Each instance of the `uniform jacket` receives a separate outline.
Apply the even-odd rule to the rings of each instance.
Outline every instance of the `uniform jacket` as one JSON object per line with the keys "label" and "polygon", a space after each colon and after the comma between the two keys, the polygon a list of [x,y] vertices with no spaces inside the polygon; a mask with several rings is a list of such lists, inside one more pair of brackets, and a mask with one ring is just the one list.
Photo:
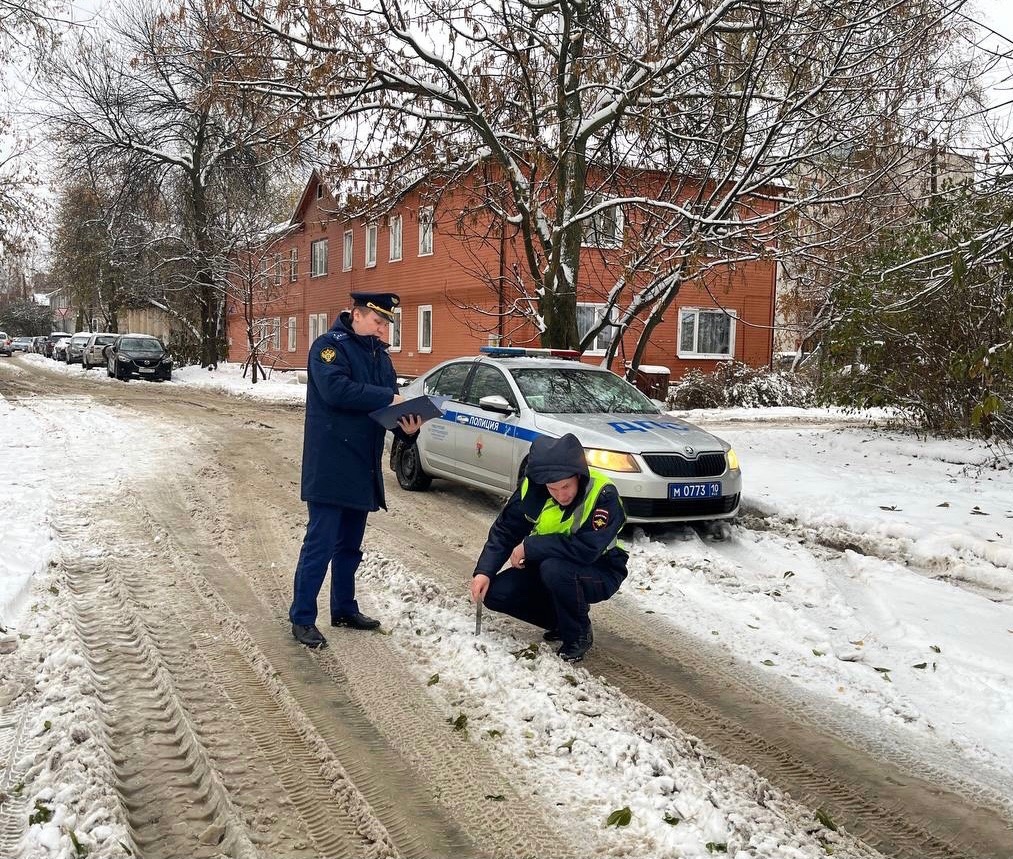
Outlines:
{"label": "uniform jacket", "polygon": [[[303,451],[301,495],[303,501],[329,504],[371,511],[386,508],[381,467],[385,429],[368,416],[370,412],[390,404],[397,391],[395,372],[385,343],[375,336],[361,336],[354,333],[349,312],[343,312],[329,331],[312,342],[308,358],[308,383]],[[406,440],[414,440],[397,430],[395,434]]]}
{"label": "uniform jacket", "polygon": [[627,520],[616,487],[610,483],[601,490],[592,514],[575,533],[532,535],[533,525],[549,500],[554,503],[545,484],[577,474],[579,482],[578,492],[563,514],[572,514],[580,509],[591,481],[583,451],[575,437],[568,435],[548,446],[550,457],[543,456],[537,441],[532,447],[527,468],[528,491],[523,497],[520,489],[515,491],[491,527],[487,540],[476,566],[476,571],[492,577],[499,571],[517,545],[524,541],[525,567],[535,567],[548,558],[567,560],[577,564],[603,566],[625,578],[627,553],[619,547],[609,548]]}

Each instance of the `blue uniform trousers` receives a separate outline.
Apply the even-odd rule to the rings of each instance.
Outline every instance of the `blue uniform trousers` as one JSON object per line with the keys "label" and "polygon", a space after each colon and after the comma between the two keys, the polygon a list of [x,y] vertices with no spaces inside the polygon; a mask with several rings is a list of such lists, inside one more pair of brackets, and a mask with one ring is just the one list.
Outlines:
{"label": "blue uniform trousers", "polygon": [[317,615],[317,598],[329,564],[331,569],[330,608],[332,617],[350,615],[359,611],[355,596],[355,572],[362,558],[361,546],[368,511],[308,501],[309,519],[294,578],[294,594],[289,616],[292,624],[309,625],[315,623]]}
{"label": "blue uniform trousers", "polygon": [[501,572],[492,579],[484,601],[486,607],[546,629],[557,629],[563,642],[568,643],[575,641],[590,629],[589,604],[606,600],[617,591],[626,575],[604,566],[576,564],[570,561],[548,558],[532,569],[511,567]]}

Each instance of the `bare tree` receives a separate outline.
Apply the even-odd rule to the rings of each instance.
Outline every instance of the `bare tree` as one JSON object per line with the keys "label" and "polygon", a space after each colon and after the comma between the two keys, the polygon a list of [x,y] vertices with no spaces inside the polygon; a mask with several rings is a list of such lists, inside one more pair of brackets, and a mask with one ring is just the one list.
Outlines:
{"label": "bare tree", "polygon": [[[256,91],[302,102],[327,129],[338,173],[374,211],[389,205],[408,188],[453,184],[473,190],[474,233],[517,246],[512,264],[484,276],[505,299],[490,317],[505,313],[536,328],[544,345],[585,348],[592,339],[610,332],[611,357],[623,332],[637,331],[637,356],[682,284],[692,279],[707,285],[715,269],[742,260],[772,256],[785,226],[823,204],[859,198],[865,185],[835,180],[804,188],[795,181],[804,167],[883,140],[880,150],[906,139],[924,111],[916,98],[946,72],[948,31],[963,0],[845,0],[833,3],[761,0],[638,0],[621,8],[571,0],[481,2],[384,0],[368,6],[332,1],[242,0],[238,10],[274,36],[289,62],[277,75],[254,83]],[[590,329],[577,329],[577,288],[596,290],[609,309]],[[592,276],[583,273],[588,239],[618,226],[619,241],[595,242],[603,252]]]}
{"label": "bare tree", "polygon": [[233,86],[237,79],[262,76],[271,58],[255,47],[264,34],[230,13],[222,3],[182,0],[172,5],[139,2],[125,10],[104,32],[79,33],[59,56],[47,87],[51,116],[73,165],[73,157],[86,157],[89,163],[124,176],[141,176],[159,191],[165,218],[149,230],[162,267],[178,281],[170,287],[192,299],[202,366],[215,366],[224,351],[225,253],[233,239],[226,202],[234,190],[263,182],[273,159],[288,156],[298,144],[297,123],[262,95]]}

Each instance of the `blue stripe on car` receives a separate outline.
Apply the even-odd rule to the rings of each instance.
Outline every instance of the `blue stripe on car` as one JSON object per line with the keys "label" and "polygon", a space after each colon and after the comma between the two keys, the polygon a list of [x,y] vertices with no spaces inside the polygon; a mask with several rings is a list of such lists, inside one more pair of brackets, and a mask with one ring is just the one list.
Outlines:
{"label": "blue stripe on car", "polygon": [[497,420],[464,413],[447,410],[439,420],[444,420],[456,425],[466,425],[498,434],[530,442],[541,435],[541,433],[518,426],[501,422]]}

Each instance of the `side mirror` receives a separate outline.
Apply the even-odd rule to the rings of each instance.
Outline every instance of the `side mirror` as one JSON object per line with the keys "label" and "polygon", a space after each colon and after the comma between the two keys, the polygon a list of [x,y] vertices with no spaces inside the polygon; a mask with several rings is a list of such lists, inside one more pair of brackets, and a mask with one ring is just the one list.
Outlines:
{"label": "side mirror", "polygon": [[509,415],[516,411],[502,395],[490,395],[479,399],[479,407],[484,410]]}

